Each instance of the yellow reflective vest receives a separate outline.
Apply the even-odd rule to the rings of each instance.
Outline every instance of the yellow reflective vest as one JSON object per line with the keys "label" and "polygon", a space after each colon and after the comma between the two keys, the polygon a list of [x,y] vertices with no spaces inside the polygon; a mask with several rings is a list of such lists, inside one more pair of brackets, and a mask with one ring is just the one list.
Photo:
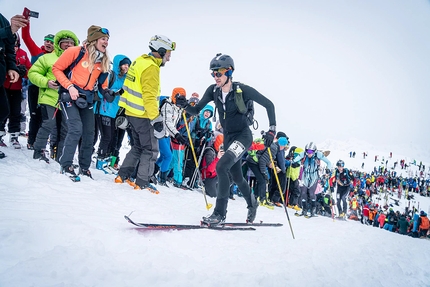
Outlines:
{"label": "yellow reflective vest", "polygon": [[123,87],[124,93],[120,96],[119,106],[125,108],[125,115],[141,118],[148,118],[152,120],[158,117],[159,113],[160,80],[160,66],[162,62],[162,59],[155,58],[154,56],[144,54],[136,59],[131,65],[128,71]]}

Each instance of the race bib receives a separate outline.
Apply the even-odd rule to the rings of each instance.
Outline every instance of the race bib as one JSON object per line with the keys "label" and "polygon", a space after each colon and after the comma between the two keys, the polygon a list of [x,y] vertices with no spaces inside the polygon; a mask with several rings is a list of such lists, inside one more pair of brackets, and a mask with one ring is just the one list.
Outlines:
{"label": "race bib", "polygon": [[237,141],[233,141],[233,143],[228,147],[227,151],[231,151],[235,156],[237,158],[241,156],[245,149],[244,145],[241,142]]}

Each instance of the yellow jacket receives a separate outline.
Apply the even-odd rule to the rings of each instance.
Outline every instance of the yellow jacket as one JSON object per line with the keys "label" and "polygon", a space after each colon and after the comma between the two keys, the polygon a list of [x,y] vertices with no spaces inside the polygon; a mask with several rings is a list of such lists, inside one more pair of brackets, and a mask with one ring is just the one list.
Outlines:
{"label": "yellow jacket", "polygon": [[158,117],[159,113],[160,80],[160,66],[163,60],[150,55],[144,54],[136,59],[131,65],[129,69],[123,86],[124,92],[120,97],[119,106],[125,108],[125,115],[141,118],[148,118],[152,120]]}

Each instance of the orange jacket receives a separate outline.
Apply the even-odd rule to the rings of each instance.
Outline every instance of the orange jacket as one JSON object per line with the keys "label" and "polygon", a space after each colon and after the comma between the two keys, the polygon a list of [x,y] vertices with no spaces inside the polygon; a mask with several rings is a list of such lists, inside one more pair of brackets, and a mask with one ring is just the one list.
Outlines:
{"label": "orange jacket", "polygon": [[[59,83],[66,89],[73,85],[77,86],[84,90],[93,91],[94,86],[99,76],[102,72],[100,63],[96,63],[92,72],[88,68],[89,62],[89,58],[88,51],[86,51],[82,59],[76,65],[72,70],[72,74],[70,80],[66,76],[63,71],[67,69],[73,62],[78,56],[81,49],[80,45],[75,47],[71,47],[64,51],[62,55],[58,59],[52,67],[52,71],[56,78]],[[107,88],[107,82],[105,81],[102,88]]]}

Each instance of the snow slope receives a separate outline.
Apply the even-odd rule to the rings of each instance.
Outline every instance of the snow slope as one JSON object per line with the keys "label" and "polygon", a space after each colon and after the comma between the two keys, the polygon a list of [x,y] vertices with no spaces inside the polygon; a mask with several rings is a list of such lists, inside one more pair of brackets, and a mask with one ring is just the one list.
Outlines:
{"label": "snow slope", "polygon": [[[8,156],[0,161],[0,286],[229,286],[406,286],[430,286],[430,272],[428,268],[430,240],[414,239],[351,221],[343,222],[324,217],[308,219],[294,216],[292,210],[287,209],[295,236],[293,240],[285,213],[282,208],[270,210],[260,206],[256,219],[266,222],[281,222],[285,226],[276,228],[259,228],[252,232],[236,231],[192,230],[172,231],[142,231],[127,223],[123,216],[132,213],[131,218],[139,222],[197,224],[202,216],[208,214],[202,194],[198,192],[159,187],[160,195],[137,191],[125,184],[120,185],[113,183],[114,176],[92,169],[94,180],[84,177],[80,183],[74,183],[59,173],[59,165],[53,161],[50,165],[32,159],[32,151],[2,148]],[[230,201],[227,216],[229,222],[243,222],[246,217],[246,203],[241,197]],[[353,159],[349,160],[349,148],[339,144],[328,158],[334,163],[341,157],[350,165],[355,165]],[[429,211],[430,199],[417,196],[421,209]],[[373,151],[368,150],[369,156],[365,166],[370,168]],[[319,147],[330,149],[323,142]],[[401,202],[399,209],[403,210],[405,202]],[[356,161],[361,157],[357,148]]]}

